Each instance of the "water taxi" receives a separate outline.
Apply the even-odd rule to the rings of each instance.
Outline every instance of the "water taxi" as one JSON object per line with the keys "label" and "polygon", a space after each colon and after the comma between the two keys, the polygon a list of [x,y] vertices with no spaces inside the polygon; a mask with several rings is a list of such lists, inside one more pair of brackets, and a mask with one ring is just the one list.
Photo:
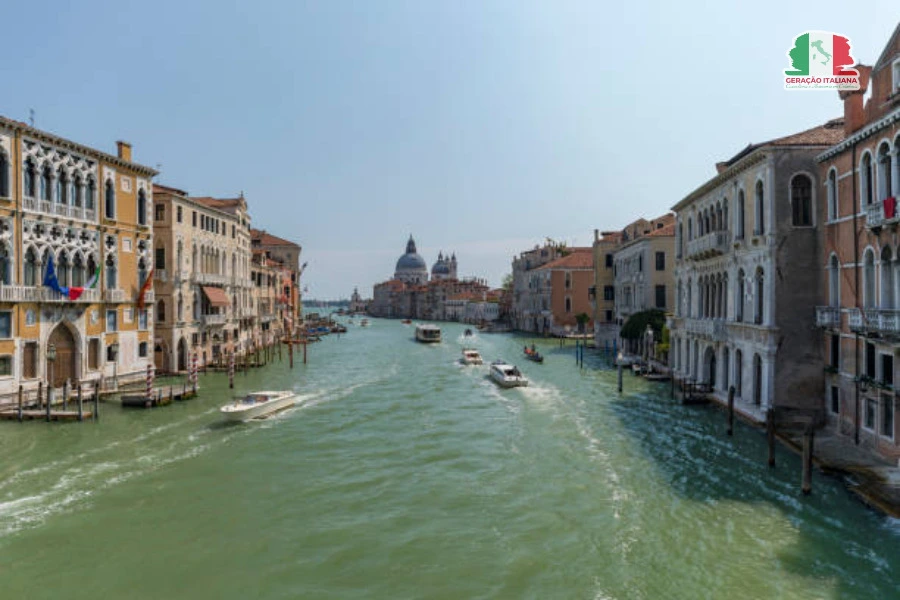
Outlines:
{"label": "water taxi", "polygon": [[469,365],[479,365],[483,364],[483,360],[480,354],[477,350],[469,348],[462,349],[462,357],[460,360],[462,364]]}
{"label": "water taxi", "polygon": [[441,331],[439,327],[429,324],[421,324],[416,326],[416,331],[415,335],[417,341],[425,343],[437,343],[441,342]]}
{"label": "water taxi", "polygon": [[363,318],[360,323],[360,326],[363,327],[368,327],[369,325],[369,320],[365,318]]}
{"label": "water taxi", "polygon": [[243,398],[236,399],[235,401],[220,408],[221,412],[227,421],[244,421],[262,417],[293,406],[295,402],[295,393],[291,391],[261,391],[251,393]]}
{"label": "water taxi", "polygon": [[508,364],[502,361],[496,361],[491,364],[490,375],[495,382],[502,387],[507,388],[525,386],[529,384],[528,379],[519,371],[517,367]]}

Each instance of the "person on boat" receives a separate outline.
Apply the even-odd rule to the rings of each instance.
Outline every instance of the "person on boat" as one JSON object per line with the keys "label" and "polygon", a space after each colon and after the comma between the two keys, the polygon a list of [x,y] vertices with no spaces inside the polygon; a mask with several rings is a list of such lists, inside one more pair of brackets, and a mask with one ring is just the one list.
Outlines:
{"label": "person on boat", "polygon": [[532,344],[531,348],[531,352],[534,353],[536,352],[536,349],[535,344]]}

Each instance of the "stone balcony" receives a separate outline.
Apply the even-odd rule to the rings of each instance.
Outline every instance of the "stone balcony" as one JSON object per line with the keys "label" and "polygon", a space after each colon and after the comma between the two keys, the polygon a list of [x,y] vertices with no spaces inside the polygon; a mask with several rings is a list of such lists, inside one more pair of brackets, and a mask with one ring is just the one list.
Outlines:
{"label": "stone balcony", "polygon": [[900,310],[894,309],[868,309],[862,310],[855,308],[848,310],[848,324],[851,330],[859,332],[900,335]]}
{"label": "stone balcony", "polygon": [[684,318],[682,321],[683,331],[699,337],[716,341],[725,341],[727,334],[725,321],[722,319],[706,319]]}
{"label": "stone balcony", "polygon": [[225,275],[208,273],[203,273],[195,272],[193,275],[194,282],[199,284],[216,285],[221,285],[223,286],[231,283],[231,278]]}
{"label": "stone balcony", "polygon": [[111,303],[121,303],[127,301],[126,294],[125,290],[115,289],[108,289],[103,292],[103,298],[104,302]]}
{"label": "stone balcony", "polygon": [[891,197],[880,201],[876,202],[866,207],[866,227],[870,229],[882,227],[900,222],[900,214],[898,214],[898,209],[895,198]]}
{"label": "stone balcony", "polygon": [[839,307],[817,306],[815,310],[816,324],[819,327],[836,329],[840,327],[841,320]]}
{"label": "stone balcony", "polygon": [[724,254],[730,249],[731,235],[729,231],[715,231],[692,240],[687,243],[686,256],[688,259],[695,260],[708,258]]}
{"label": "stone balcony", "polygon": [[29,302],[52,303],[97,303],[100,299],[100,291],[96,289],[86,289],[77,300],[70,300],[67,296],[60,294],[49,288],[34,286],[0,285],[0,302]]}
{"label": "stone balcony", "polygon": [[206,326],[220,326],[225,324],[226,320],[226,315],[222,314],[208,314],[202,315],[200,319],[202,324]]}
{"label": "stone balcony", "polygon": [[163,269],[156,269],[154,272],[154,279],[156,282],[165,283],[169,281],[169,276],[167,270]]}
{"label": "stone balcony", "polygon": [[97,222],[97,215],[95,209],[76,206],[43,200],[30,197],[23,198],[23,206],[26,211],[41,213],[54,216],[92,222]]}
{"label": "stone balcony", "polygon": [[145,292],[144,301],[146,305],[152,305],[155,301],[155,293],[153,289],[149,289]]}

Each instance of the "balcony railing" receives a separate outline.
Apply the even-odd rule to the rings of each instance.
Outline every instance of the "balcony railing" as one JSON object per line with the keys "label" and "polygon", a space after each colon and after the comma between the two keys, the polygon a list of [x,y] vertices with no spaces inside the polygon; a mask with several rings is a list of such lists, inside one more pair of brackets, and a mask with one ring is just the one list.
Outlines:
{"label": "balcony railing", "polygon": [[226,316],[223,314],[208,314],[204,315],[201,315],[201,321],[204,325],[209,326],[213,326],[224,325],[226,321]]}
{"label": "balcony railing", "polygon": [[894,309],[866,309],[863,311],[855,308],[848,311],[848,323],[851,330],[887,334],[900,334],[900,310]]}
{"label": "balcony railing", "polygon": [[0,285],[0,302],[32,302],[55,303],[69,303],[73,302],[82,303],[94,303],[99,301],[100,297],[99,289],[86,289],[77,300],[70,300],[67,296],[60,294],[49,288],[32,286],[4,285]]}
{"label": "balcony railing", "polygon": [[686,318],[683,320],[684,332],[717,341],[721,341],[725,339],[726,335],[725,320],[717,319],[702,319]]}
{"label": "balcony railing", "polygon": [[866,226],[869,228],[875,228],[900,222],[900,213],[898,209],[896,198],[890,197],[872,204],[866,207]]}
{"label": "balcony railing", "polygon": [[150,289],[148,289],[145,293],[144,298],[144,302],[147,304],[153,304],[155,301],[155,294],[154,290]]}
{"label": "balcony railing", "polygon": [[225,285],[230,283],[230,278],[225,275],[195,272],[192,277],[196,283],[214,285]]}
{"label": "balcony railing", "polygon": [[24,210],[62,217],[92,222],[96,222],[96,213],[94,209],[37,199],[32,197],[25,197],[23,201]]}
{"label": "balcony railing", "polygon": [[687,247],[687,258],[692,259],[700,259],[727,253],[731,240],[731,234],[727,231],[716,231],[704,235],[688,242]]}
{"label": "balcony railing", "polygon": [[167,270],[161,269],[156,269],[154,273],[154,280],[163,283],[168,282],[168,274]]}
{"label": "balcony railing", "polygon": [[120,303],[126,301],[126,294],[125,290],[115,289],[108,289],[103,292],[103,301],[110,303]]}
{"label": "balcony railing", "polygon": [[840,310],[838,307],[818,306],[816,308],[816,325],[820,327],[829,328],[840,328]]}

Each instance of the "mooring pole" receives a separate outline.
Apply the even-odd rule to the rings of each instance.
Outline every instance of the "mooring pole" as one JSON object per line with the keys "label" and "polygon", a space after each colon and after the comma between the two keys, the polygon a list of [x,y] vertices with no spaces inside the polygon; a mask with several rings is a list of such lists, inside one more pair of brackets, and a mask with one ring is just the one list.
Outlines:
{"label": "mooring pole", "polygon": [[768,464],[771,468],[775,466],[775,422],[774,409],[769,408],[766,413],[767,447],[768,445]]}
{"label": "mooring pole", "polygon": [[78,420],[79,422],[83,422],[83,396],[82,383],[79,381],[77,389]]}
{"label": "mooring pole", "polygon": [[617,359],[617,370],[618,392],[621,394],[623,390],[623,369],[621,361]]}
{"label": "mooring pole", "polygon": [[809,423],[804,431],[803,446],[803,453],[802,476],[801,490],[804,495],[809,495],[811,491],[812,465],[814,438],[814,427],[812,423]]}
{"label": "mooring pole", "polygon": [[39,411],[42,407],[43,383],[43,382],[44,381],[39,381],[37,395],[37,407]]}
{"label": "mooring pole", "polygon": [[18,391],[18,421],[21,422],[23,421],[23,385],[20,385]]}
{"label": "mooring pole", "polygon": [[67,378],[63,386],[63,411],[67,411],[67,405],[68,397],[70,392],[69,385],[69,381]]}
{"label": "mooring pole", "polygon": [[728,392],[727,415],[727,435],[733,435],[734,411],[734,407],[735,387],[730,385]]}
{"label": "mooring pole", "polygon": [[307,348],[308,342],[304,342],[303,347],[303,365],[307,364]]}
{"label": "mooring pole", "polygon": [[94,421],[99,421],[99,402],[100,388],[99,384],[95,384],[94,399],[93,404],[94,404],[92,417]]}
{"label": "mooring pole", "polygon": [[234,352],[232,351],[229,358],[229,388],[232,389],[234,388],[234,365],[235,361]]}

